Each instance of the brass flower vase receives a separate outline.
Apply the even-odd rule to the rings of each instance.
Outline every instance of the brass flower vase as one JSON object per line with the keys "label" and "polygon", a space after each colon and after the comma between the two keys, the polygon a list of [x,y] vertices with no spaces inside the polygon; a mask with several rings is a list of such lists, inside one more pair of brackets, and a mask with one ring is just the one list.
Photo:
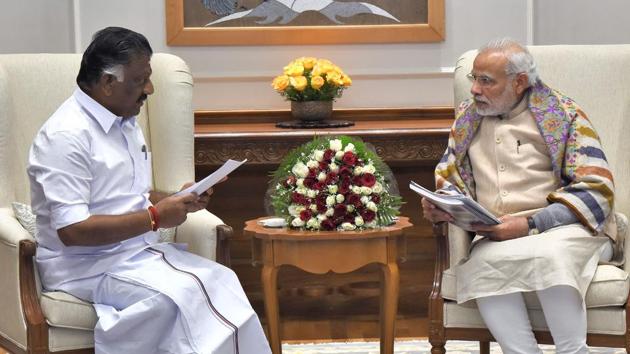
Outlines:
{"label": "brass flower vase", "polygon": [[342,120],[331,120],[333,113],[333,101],[291,101],[291,116],[296,120],[276,123],[276,126],[282,128],[306,129],[311,128],[328,128],[345,127],[354,125],[354,122]]}
{"label": "brass flower vase", "polygon": [[331,118],[333,110],[333,101],[291,101],[291,113],[294,119],[305,121],[319,121]]}

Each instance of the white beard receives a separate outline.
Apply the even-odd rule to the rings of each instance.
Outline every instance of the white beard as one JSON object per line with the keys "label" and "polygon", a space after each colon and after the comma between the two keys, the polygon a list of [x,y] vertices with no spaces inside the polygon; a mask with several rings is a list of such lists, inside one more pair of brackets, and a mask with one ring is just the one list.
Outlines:
{"label": "white beard", "polygon": [[515,93],[510,86],[506,86],[506,87],[499,97],[496,100],[495,104],[490,103],[484,96],[475,96],[475,100],[478,102],[485,102],[488,106],[484,108],[479,107],[479,105],[476,105],[476,109],[478,114],[482,116],[497,116],[501,115],[506,114],[512,109],[517,102],[517,98]]}

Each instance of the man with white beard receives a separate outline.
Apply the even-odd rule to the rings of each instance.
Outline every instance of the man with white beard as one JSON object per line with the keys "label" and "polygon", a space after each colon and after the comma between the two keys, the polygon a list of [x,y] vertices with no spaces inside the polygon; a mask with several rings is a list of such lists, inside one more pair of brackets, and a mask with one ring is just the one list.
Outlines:
{"label": "man with white beard", "polygon": [[[614,193],[613,179],[597,134],[583,111],[569,98],[545,85],[538,77],[533,58],[526,48],[511,39],[499,39],[491,42],[481,48],[468,75],[472,82],[472,99],[463,102],[458,108],[446,151],[435,171],[437,190],[444,192],[455,191],[469,195],[498,217],[501,223],[493,226],[477,225],[469,256],[456,267],[458,304],[475,299],[486,325],[505,353],[541,353],[534,336],[523,297],[523,292],[536,292],[558,353],[588,353],[586,342],[586,314],[584,297],[599,261],[618,261],[622,258],[620,244],[616,242],[616,230],[613,209]],[[432,222],[452,221],[453,217],[423,198],[422,203],[424,217]]]}

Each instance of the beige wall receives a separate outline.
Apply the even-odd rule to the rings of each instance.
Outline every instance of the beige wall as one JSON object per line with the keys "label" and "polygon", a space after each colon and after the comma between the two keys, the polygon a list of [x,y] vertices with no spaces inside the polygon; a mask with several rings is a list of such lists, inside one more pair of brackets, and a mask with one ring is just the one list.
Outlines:
{"label": "beige wall", "polygon": [[[155,51],[172,53],[181,56],[191,67],[195,80],[194,109],[278,109],[287,107],[287,103],[269,87],[270,81],[288,61],[296,57],[308,55],[328,58],[336,63],[352,76],[354,84],[335,105],[339,107],[407,107],[452,105],[452,71],[457,57],[466,50],[475,48],[494,37],[509,36],[528,44],[581,43],[627,43],[629,25],[621,14],[630,13],[630,2],[623,0],[606,0],[595,2],[588,0],[446,0],[446,40],[440,43],[303,46],[257,46],[171,47],[166,44],[164,22],[164,0],[22,0],[18,1],[0,0],[7,5],[13,15],[1,14],[0,18],[11,16],[14,26],[0,20],[0,33],[13,32],[12,36],[2,37],[2,46],[9,49],[3,52],[74,51],[80,52],[87,46],[94,31],[109,25],[125,26],[147,35]],[[13,29],[22,17],[32,16],[26,9],[42,8],[56,16],[54,23],[48,24],[52,20],[42,14],[39,21],[31,21],[31,32],[17,32]],[[47,33],[45,37],[36,37],[33,33]],[[571,6],[572,15],[565,10]]]}

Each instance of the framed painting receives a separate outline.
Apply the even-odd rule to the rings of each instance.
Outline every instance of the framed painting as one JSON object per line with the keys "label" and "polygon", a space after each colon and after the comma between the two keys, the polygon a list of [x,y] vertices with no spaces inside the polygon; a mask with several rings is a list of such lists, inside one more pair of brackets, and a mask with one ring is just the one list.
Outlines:
{"label": "framed painting", "polygon": [[365,0],[361,1],[343,0],[165,0],[166,14],[167,44],[178,46],[235,45],[269,45],[391,43],[420,42],[438,42],[444,40],[444,0]]}

